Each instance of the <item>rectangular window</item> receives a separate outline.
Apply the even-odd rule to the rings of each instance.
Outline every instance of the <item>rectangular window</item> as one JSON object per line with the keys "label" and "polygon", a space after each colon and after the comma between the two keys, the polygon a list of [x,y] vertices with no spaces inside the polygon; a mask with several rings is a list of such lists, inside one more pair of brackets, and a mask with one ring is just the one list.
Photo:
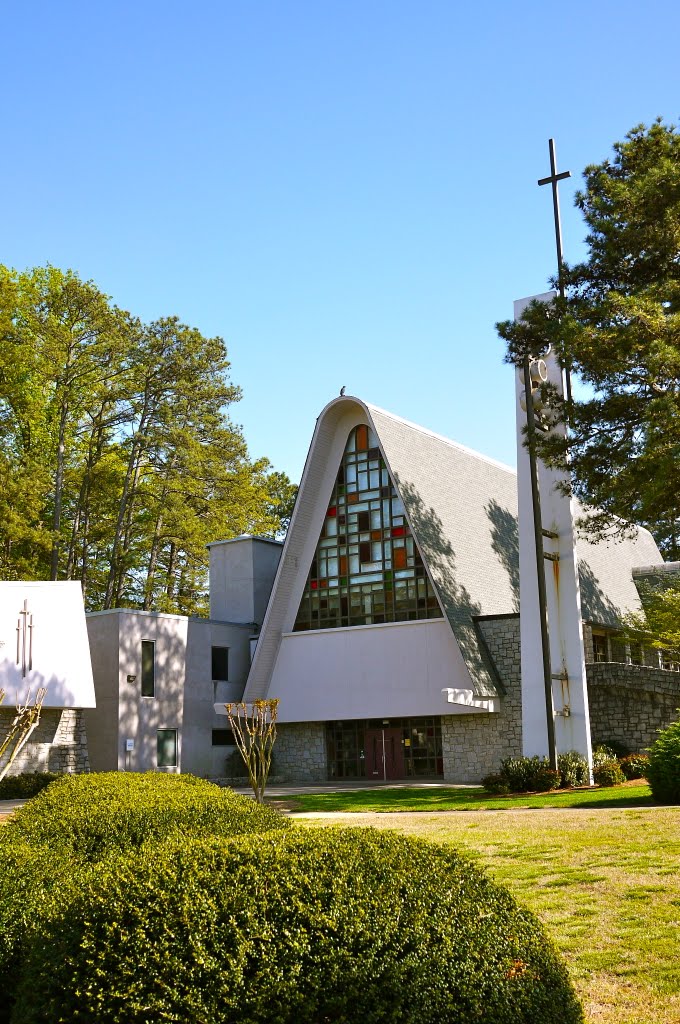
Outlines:
{"label": "rectangular window", "polygon": [[228,729],[212,729],[212,746],[235,746],[235,741],[233,733],[231,729],[227,728]]}
{"label": "rectangular window", "polygon": [[593,642],[593,653],[595,662],[605,662],[609,661],[609,648],[607,636],[605,634],[593,632],[592,638]]}
{"label": "rectangular window", "polygon": [[141,690],[141,695],[145,697],[155,697],[155,641],[147,640],[142,640],[142,653]]}
{"label": "rectangular window", "polygon": [[212,681],[228,681],[228,647],[212,646]]}
{"label": "rectangular window", "polygon": [[162,729],[157,731],[157,767],[177,767],[177,729]]}

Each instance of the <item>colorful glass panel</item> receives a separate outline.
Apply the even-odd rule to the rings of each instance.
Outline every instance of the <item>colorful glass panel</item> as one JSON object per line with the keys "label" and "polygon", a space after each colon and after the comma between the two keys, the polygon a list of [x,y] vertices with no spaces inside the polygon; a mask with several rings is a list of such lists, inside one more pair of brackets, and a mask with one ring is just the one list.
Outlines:
{"label": "colorful glass panel", "polygon": [[380,455],[376,435],[365,425],[360,425],[350,432],[294,627],[298,631],[441,617],[442,613],[416,544],[406,523],[404,507]]}

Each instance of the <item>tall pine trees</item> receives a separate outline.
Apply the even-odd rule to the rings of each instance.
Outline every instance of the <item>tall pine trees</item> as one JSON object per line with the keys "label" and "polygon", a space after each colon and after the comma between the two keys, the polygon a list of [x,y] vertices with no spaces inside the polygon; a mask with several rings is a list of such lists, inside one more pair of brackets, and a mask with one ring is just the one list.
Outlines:
{"label": "tall pine trees", "polygon": [[230,381],[226,349],[222,338],[207,338],[171,317],[146,325],[115,306],[93,283],[51,267],[19,273],[0,266],[0,574],[3,578],[80,579],[90,610],[120,605],[199,614],[206,606],[206,543],[246,531],[273,535],[282,528],[296,492],[284,474],[274,473],[266,459],[251,461],[242,434],[229,420],[229,408],[241,395]]}

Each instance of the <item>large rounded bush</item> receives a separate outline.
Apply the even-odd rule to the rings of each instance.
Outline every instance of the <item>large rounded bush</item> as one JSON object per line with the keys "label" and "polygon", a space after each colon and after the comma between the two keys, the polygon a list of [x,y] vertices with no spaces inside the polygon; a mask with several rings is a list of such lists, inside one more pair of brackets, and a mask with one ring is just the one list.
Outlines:
{"label": "large rounded bush", "polygon": [[110,851],[136,848],[149,841],[158,841],[177,831],[224,836],[261,832],[289,827],[290,822],[273,809],[258,805],[251,799],[189,775],[103,773],[84,775],[64,775],[17,812],[4,829],[3,841],[22,841],[52,848],[66,847],[78,858],[96,860]]}
{"label": "large rounded bush", "polygon": [[367,829],[302,830],[225,841],[212,838],[176,840],[93,866],[55,916],[54,910],[36,928],[11,1024],[95,1021],[99,1024],[150,1024],[157,1021],[223,1024],[304,1024],[401,1021],[407,1024],[502,1024],[576,1024],[584,1019],[564,966],[534,915],[518,907],[511,896],[456,852],[422,841]]}
{"label": "large rounded bush", "polygon": [[672,804],[680,804],[680,719],[661,732],[658,738],[649,750],[649,762],[646,773],[647,779],[650,785],[653,799],[659,803]]}

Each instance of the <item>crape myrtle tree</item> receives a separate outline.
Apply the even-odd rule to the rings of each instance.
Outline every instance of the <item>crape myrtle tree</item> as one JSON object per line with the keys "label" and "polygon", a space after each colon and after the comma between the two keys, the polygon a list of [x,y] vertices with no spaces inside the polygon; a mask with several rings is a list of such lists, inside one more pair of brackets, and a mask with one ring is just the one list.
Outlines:
{"label": "crape myrtle tree", "polygon": [[146,324],[117,307],[93,283],[49,266],[20,273],[0,265],[0,523],[0,574],[2,578],[81,579],[88,609],[125,606],[190,614],[206,610],[207,542],[251,531],[271,536],[282,532],[296,492],[285,474],[274,472],[266,459],[251,460],[241,431],[229,418],[230,407],[240,399],[240,389],[230,382],[226,348],[222,338],[208,338],[171,316]]}
{"label": "crape myrtle tree", "polygon": [[574,401],[559,403],[553,394],[550,404],[556,415],[566,417],[570,428],[566,438],[548,432],[536,441],[538,454],[551,465],[570,468],[574,492],[591,511],[580,524],[594,539],[625,534],[628,523],[640,523],[652,532],[666,560],[680,560],[680,136],[675,127],[657,120],[649,127],[639,125],[614,147],[613,157],[584,170],[585,185],[575,198],[587,224],[587,260],[563,269],[566,297],[550,305],[532,304],[521,321],[497,324],[499,334],[507,343],[507,360],[518,365],[526,352],[537,353],[550,343],[583,386],[575,389]]}

